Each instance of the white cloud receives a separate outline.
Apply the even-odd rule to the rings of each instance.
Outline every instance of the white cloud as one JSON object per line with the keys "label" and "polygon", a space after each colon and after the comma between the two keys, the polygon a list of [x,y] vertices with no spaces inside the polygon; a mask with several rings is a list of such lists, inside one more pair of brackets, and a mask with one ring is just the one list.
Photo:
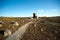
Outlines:
{"label": "white cloud", "polygon": [[59,10],[55,9],[51,9],[47,10],[48,9],[44,10],[38,10],[39,13],[47,14],[51,13],[49,14],[53,13],[54,14]]}
{"label": "white cloud", "polygon": [[37,11],[43,13],[45,11],[42,9]]}

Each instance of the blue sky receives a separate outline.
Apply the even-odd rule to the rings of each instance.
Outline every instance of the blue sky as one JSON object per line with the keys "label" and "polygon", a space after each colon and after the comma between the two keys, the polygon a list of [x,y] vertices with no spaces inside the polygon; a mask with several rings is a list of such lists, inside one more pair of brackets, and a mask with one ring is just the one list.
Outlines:
{"label": "blue sky", "polygon": [[60,16],[60,0],[0,0],[0,16],[6,16],[19,17],[25,17],[32,16],[32,15],[34,12],[37,13],[38,16]]}

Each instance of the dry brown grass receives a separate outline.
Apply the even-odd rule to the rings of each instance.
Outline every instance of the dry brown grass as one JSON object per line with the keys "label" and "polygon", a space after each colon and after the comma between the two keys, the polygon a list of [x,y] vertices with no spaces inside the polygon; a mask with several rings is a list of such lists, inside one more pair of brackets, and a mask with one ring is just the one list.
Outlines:
{"label": "dry brown grass", "polygon": [[[2,27],[0,27],[0,30],[4,30],[8,29],[11,30],[12,34],[23,25],[29,22],[30,21],[29,18],[20,18],[8,17],[0,17],[0,21],[3,21],[4,23]],[[14,26],[14,28],[8,26],[10,26],[10,22],[12,21],[17,21],[19,24],[19,26]],[[4,40],[6,38],[4,36],[0,35],[0,40]]]}

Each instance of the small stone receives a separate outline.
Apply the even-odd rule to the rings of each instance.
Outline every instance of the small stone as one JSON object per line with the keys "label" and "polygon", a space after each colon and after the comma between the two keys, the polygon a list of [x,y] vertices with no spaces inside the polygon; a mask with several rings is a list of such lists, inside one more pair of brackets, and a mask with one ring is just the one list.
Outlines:
{"label": "small stone", "polygon": [[47,40],[50,40],[50,38],[47,38]]}
{"label": "small stone", "polygon": [[36,27],[36,24],[34,24],[34,27]]}
{"label": "small stone", "polygon": [[23,21],[24,23],[24,20]]}
{"label": "small stone", "polygon": [[57,33],[57,31],[54,32]]}
{"label": "small stone", "polygon": [[41,31],[44,31],[42,28]]}
{"label": "small stone", "polygon": [[56,39],[56,37],[53,38]]}
{"label": "small stone", "polygon": [[0,27],[4,26],[0,24]]}

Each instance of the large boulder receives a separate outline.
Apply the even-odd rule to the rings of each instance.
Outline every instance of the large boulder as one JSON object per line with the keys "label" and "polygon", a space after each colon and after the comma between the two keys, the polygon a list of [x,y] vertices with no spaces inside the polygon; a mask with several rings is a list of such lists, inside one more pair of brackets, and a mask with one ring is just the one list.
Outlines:
{"label": "large boulder", "polygon": [[5,37],[10,36],[11,35],[11,31],[9,30],[0,30],[0,35],[4,36]]}
{"label": "large boulder", "polygon": [[6,36],[10,36],[12,34],[10,30],[5,30],[4,34],[5,38]]}
{"label": "large boulder", "polygon": [[19,26],[19,23],[16,21],[11,21],[11,23],[10,24],[14,26]]}
{"label": "large boulder", "polygon": [[16,21],[11,21],[9,27],[12,28],[16,28],[14,27],[19,26],[19,23]]}

